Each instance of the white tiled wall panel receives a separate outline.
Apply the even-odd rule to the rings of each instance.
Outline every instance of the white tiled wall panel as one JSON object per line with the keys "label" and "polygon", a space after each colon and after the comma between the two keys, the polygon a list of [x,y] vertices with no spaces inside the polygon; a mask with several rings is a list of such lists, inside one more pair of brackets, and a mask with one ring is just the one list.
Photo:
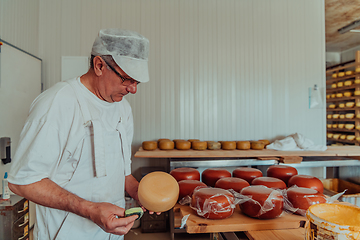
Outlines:
{"label": "white tiled wall panel", "polygon": [[[60,81],[61,56],[88,56],[95,37],[100,28],[117,27],[136,30],[150,39],[150,82],[140,85],[137,95],[127,97],[133,108],[135,123],[134,150],[138,148],[142,141],[161,138],[198,138],[204,140],[234,140],[267,138],[272,140],[298,132],[313,140],[316,144],[326,144],[326,129],[325,108],[309,109],[309,88],[316,84],[324,90],[325,84],[325,37],[324,0],[301,0],[297,1],[279,0],[98,0],[60,0],[56,1],[38,0],[39,30],[39,57],[43,59],[45,89]],[[22,8],[6,0],[2,0],[2,5],[11,8]],[[1,22],[1,34],[9,32],[4,27],[11,28]],[[26,22],[20,15],[16,21]],[[17,38],[15,34],[9,34],[9,38]],[[1,8],[1,14],[9,14]]]}

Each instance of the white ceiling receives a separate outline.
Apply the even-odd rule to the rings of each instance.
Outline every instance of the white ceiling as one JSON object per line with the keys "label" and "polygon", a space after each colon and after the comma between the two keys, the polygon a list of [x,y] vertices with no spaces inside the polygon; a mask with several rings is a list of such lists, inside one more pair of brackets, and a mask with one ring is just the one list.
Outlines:
{"label": "white ceiling", "polygon": [[[360,0],[325,0],[325,21],[326,43],[326,52],[341,52],[360,45],[360,33],[347,32],[343,34],[338,33],[338,29],[339,29],[351,23],[356,20],[360,20]],[[360,27],[354,28],[360,30]]]}

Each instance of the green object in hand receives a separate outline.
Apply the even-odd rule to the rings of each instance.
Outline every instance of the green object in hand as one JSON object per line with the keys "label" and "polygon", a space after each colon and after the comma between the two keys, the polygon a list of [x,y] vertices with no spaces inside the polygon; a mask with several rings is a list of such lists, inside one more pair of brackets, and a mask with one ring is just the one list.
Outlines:
{"label": "green object in hand", "polygon": [[142,208],[140,207],[134,207],[136,208],[131,208],[126,210],[125,213],[125,217],[131,216],[134,215],[138,215],[138,218],[136,220],[140,219],[143,215],[143,213],[144,213]]}

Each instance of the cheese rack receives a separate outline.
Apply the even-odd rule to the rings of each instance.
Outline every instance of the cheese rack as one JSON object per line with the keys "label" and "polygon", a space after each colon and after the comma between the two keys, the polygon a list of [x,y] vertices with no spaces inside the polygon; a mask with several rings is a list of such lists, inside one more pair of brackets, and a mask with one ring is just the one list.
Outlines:
{"label": "cheese rack", "polygon": [[[327,116],[327,139],[328,145],[334,144],[359,145],[360,143],[360,67],[360,51],[357,51],[354,61],[349,62],[337,65],[336,66],[327,68],[326,75],[326,82],[327,90],[326,88]],[[354,102],[354,107],[347,107],[345,104]],[[350,114],[355,114],[348,118],[346,117]],[[350,94],[350,96],[344,96],[345,93]]]}

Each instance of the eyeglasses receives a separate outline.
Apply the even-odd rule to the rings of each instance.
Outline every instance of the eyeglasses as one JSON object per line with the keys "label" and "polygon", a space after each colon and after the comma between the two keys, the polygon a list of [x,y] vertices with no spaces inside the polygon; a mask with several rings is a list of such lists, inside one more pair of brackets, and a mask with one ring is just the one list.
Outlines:
{"label": "eyeglasses", "polygon": [[131,85],[135,83],[137,85],[141,83],[137,81],[132,79],[125,78],[113,67],[107,62],[103,59],[104,61],[115,74],[121,79],[123,84],[126,86],[127,86]]}

